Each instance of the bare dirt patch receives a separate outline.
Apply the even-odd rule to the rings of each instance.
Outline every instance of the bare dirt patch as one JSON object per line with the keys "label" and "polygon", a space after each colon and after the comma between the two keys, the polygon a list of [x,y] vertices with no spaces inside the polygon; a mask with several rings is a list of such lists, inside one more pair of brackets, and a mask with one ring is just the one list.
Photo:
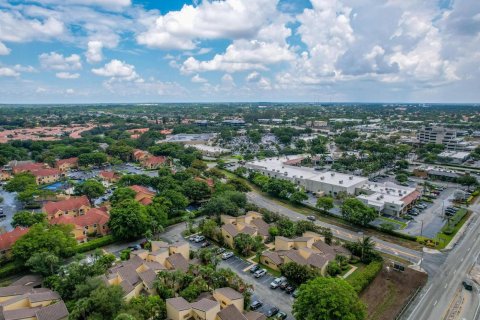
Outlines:
{"label": "bare dirt patch", "polygon": [[415,293],[420,288],[424,286],[428,278],[427,274],[408,268],[403,272],[395,271],[390,267],[388,272],[386,265],[371,284],[361,293],[360,298],[367,306],[368,320],[392,320],[397,316],[404,306]]}

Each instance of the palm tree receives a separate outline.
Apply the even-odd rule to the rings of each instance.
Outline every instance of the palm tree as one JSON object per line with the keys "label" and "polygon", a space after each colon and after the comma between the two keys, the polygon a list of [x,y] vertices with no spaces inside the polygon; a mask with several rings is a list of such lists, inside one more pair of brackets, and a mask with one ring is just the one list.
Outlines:
{"label": "palm tree", "polygon": [[372,240],[370,236],[366,236],[368,237],[364,237],[360,240],[359,238],[358,242],[359,246],[361,249],[361,260],[363,261],[365,256],[367,256],[371,254],[374,250],[375,246],[375,242]]}

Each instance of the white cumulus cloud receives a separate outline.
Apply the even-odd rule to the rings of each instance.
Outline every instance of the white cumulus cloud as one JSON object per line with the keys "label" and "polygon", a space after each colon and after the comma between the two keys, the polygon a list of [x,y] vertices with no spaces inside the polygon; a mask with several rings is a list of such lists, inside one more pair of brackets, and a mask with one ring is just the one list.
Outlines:
{"label": "white cumulus cloud", "polygon": [[76,79],[80,77],[80,74],[78,73],[60,72],[57,72],[59,73],[56,73],[56,77],[62,79]]}
{"label": "white cumulus cloud", "polygon": [[69,56],[64,56],[61,54],[54,52],[44,53],[39,56],[40,63],[43,68],[50,70],[57,70],[61,71],[70,70],[77,70],[82,68],[81,57],[77,54],[73,54]]}
{"label": "white cumulus cloud", "polygon": [[92,69],[92,72],[97,75],[111,78],[112,80],[141,81],[141,79],[135,70],[135,66],[126,63],[117,59],[113,59],[102,67],[100,68],[96,68]]}
{"label": "white cumulus cloud", "polygon": [[88,44],[88,48],[86,54],[85,53],[88,62],[92,63],[97,62],[99,62],[103,60],[103,55],[102,51],[103,47],[103,43],[101,41],[95,40],[93,41],[89,41]]}

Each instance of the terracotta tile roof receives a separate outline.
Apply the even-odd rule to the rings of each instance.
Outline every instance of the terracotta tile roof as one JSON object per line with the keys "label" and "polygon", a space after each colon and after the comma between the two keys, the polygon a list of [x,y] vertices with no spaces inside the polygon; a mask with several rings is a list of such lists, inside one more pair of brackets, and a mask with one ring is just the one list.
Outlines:
{"label": "terracotta tile roof", "polygon": [[22,236],[27,233],[29,229],[21,227],[17,227],[11,231],[5,233],[0,235],[0,250],[9,250],[18,239]]}
{"label": "terracotta tile roof", "polygon": [[74,222],[75,224],[83,227],[88,226],[90,226],[94,224],[100,225],[104,225],[108,222],[110,217],[109,214],[99,209],[95,208],[91,208],[91,209],[87,211],[84,215],[80,215],[76,217],[74,217]]}
{"label": "terracotta tile roof", "polygon": [[403,198],[402,199],[403,202],[407,205],[409,204],[421,196],[421,193],[418,191],[416,190],[411,193]]}
{"label": "terracotta tile roof", "polygon": [[235,300],[242,299],[244,298],[242,294],[232,288],[228,287],[222,287],[224,288],[219,288],[214,291],[214,293],[217,293],[222,295],[230,299],[231,300]]}
{"label": "terracotta tile roof", "polygon": [[48,168],[44,169],[40,169],[31,171],[32,174],[37,177],[43,177],[52,176],[61,175],[61,171],[57,170],[59,169],[53,169]]}
{"label": "terracotta tile roof", "polygon": [[187,310],[191,308],[190,303],[182,297],[176,297],[178,298],[174,298],[166,299],[166,303],[171,305],[175,310],[180,311]]}
{"label": "terracotta tile roof", "polygon": [[148,158],[143,162],[146,164],[154,165],[158,164],[162,164],[166,162],[167,160],[167,158],[163,156],[152,156]]}
{"label": "terracotta tile roof", "polygon": [[78,157],[71,157],[73,158],[61,159],[56,161],[56,167],[58,167],[63,164],[67,164],[76,165],[78,162]]}
{"label": "terracotta tile roof", "polygon": [[188,262],[183,255],[179,253],[175,253],[167,258],[166,260],[171,264],[174,269],[179,270],[186,272],[187,272],[189,268],[189,264]]}
{"label": "terracotta tile roof", "polygon": [[101,171],[99,174],[99,176],[105,179],[110,180],[119,178],[119,175],[113,171]]}
{"label": "terracotta tile roof", "polygon": [[43,209],[47,214],[51,215],[59,211],[65,212],[71,210],[77,210],[81,208],[83,206],[90,206],[89,200],[86,196],[83,196],[79,197],[72,197],[68,199],[56,202],[48,202],[44,205]]}
{"label": "terracotta tile roof", "polygon": [[27,164],[22,164],[14,166],[12,169],[13,173],[15,174],[23,172],[37,170],[42,169],[46,167],[46,164],[42,163],[25,163]]}
{"label": "terracotta tile roof", "polygon": [[68,317],[69,313],[64,302],[60,301],[58,302],[45,307],[43,307],[38,311],[36,313],[37,320],[58,320],[65,319]]}
{"label": "terracotta tile roof", "polygon": [[222,320],[247,320],[247,318],[232,304],[221,310],[217,315],[217,317]]}
{"label": "terracotta tile roof", "polygon": [[218,306],[219,308],[219,303],[216,301],[212,301],[214,300],[204,298],[196,302],[191,303],[191,307],[194,309],[202,311],[208,311]]}
{"label": "terracotta tile roof", "polygon": [[142,193],[147,195],[151,195],[153,197],[156,193],[153,191],[152,191],[146,187],[138,185],[133,185],[129,187],[129,188],[136,192],[138,195],[138,193]]}
{"label": "terracotta tile roof", "polygon": [[145,197],[140,200],[139,201],[141,204],[146,206],[151,204],[154,201],[151,198]]}

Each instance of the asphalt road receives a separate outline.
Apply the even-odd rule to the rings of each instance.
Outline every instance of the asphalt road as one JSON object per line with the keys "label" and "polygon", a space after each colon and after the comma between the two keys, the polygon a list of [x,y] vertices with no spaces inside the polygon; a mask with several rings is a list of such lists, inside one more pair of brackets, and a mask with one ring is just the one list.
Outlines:
{"label": "asphalt road", "polygon": [[[384,241],[373,236],[372,239],[376,244],[376,249],[381,252],[397,256],[401,258],[409,261],[415,264],[421,261],[422,253],[405,247]],[[290,209],[278,204],[267,198],[255,192],[249,192],[247,195],[248,200],[258,206],[283,215],[295,221],[298,220],[306,220],[305,216]],[[315,223],[320,226],[330,228],[334,236],[344,240],[355,241],[363,236],[358,233],[344,228],[320,221],[316,221]]]}
{"label": "asphalt road", "polygon": [[[464,234],[450,252],[443,263],[439,267],[437,274],[429,277],[427,284],[420,293],[404,315],[402,319],[413,320],[421,319],[424,320],[433,320],[444,319],[455,300],[458,290],[463,290],[461,283],[468,277],[467,275],[472,267],[477,261],[480,250],[480,231],[479,206],[478,201],[471,208],[474,214],[466,228]],[[470,304],[461,319],[479,319],[479,298],[474,296],[466,302]]]}

